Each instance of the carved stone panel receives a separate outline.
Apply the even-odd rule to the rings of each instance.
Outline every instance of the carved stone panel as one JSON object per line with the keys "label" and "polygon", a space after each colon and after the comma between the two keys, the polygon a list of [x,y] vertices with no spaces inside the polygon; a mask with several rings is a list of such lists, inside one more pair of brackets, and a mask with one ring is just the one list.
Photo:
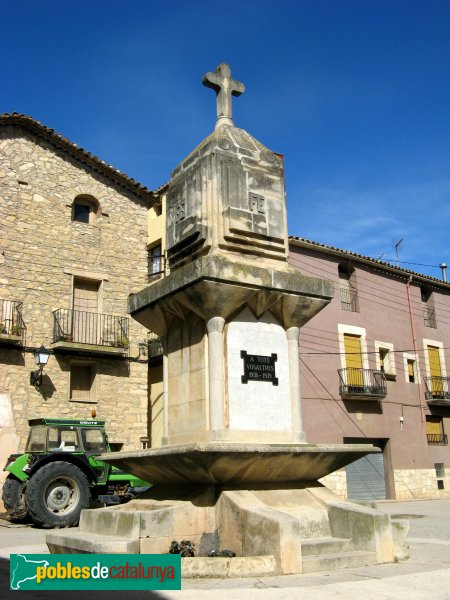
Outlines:
{"label": "carved stone panel", "polygon": [[202,194],[200,168],[188,171],[185,176],[181,176],[176,183],[169,188],[167,195],[167,221],[166,238],[167,250],[169,259],[175,260],[178,256],[188,252],[191,247],[200,245],[206,239],[206,230],[202,222]]}

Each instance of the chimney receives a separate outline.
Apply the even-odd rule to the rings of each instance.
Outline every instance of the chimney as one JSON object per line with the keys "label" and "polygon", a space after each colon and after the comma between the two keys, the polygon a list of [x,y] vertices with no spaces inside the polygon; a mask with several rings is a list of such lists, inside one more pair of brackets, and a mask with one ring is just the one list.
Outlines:
{"label": "chimney", "polygon": [[447,264],[446,263],[442,263],[438,266],[441,268],[442,272],[442,280],[445,282],[447,282],[447,276],[446,272],[447,268]]}

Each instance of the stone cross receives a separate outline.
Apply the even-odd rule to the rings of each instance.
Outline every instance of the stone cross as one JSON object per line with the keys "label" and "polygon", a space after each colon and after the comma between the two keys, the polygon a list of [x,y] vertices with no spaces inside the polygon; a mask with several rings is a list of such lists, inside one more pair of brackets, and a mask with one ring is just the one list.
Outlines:
{"label": "stone cross", "polygon": [[217,119],[215,129],[217,129],[223,124],[234,126],[232,118],[232,100],[231,96],[238,96],[245,92],[245,86],[240,82],[231,79],[230,65],[222,63],[216,69],[216,73],[209,72],[204,75],[202,82],[206,87],[210,87],[216,91],[217,99]]}

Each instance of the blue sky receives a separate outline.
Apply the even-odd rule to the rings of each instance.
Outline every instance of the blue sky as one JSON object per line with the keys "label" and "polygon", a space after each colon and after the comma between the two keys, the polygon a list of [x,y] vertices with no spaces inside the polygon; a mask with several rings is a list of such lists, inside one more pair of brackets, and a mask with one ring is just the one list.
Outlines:
{"label": "blue sky", "polygon": [[215,127],[215,93],[201,85],[201,77],[222,62],[230,62],[233,77],[246,84],[246,93],[233,101],[234,121],[274,151],[285,154],[289,233],[382,259],[395,259],[394,243],[403,238],[399,249],[402,266],[439,277],[440,269],[427,266],[450,261],[450,168],[450,2],[446,0],[278,0],[228,0],[223,2],[176,0],[99,0],[71,2],[67,0],[0,0],[2,76],[0,112],[20,112],[32,116],[152,189],[168,181],[172,169]]}

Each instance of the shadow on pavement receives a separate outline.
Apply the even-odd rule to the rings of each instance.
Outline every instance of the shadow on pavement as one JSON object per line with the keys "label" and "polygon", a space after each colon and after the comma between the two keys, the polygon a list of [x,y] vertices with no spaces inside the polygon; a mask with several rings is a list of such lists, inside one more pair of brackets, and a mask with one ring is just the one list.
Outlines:
{"label": "shadow on pavement", "polygon": [[150,591],[111,591],[107,590],[99,591],[94,590],[78,591],[40,591],[36,590],[22,591],[14,591],[10,590],[10,563],[7,559],[0,558],[0,597],[4,600],[39,600],[48,599],[55,600],[63,594],[65,598],[76,600],[80,598],[84,599],[95,595],[95,600],[126,600],[162,600],[166,600],[167,596],[162,592]]}

